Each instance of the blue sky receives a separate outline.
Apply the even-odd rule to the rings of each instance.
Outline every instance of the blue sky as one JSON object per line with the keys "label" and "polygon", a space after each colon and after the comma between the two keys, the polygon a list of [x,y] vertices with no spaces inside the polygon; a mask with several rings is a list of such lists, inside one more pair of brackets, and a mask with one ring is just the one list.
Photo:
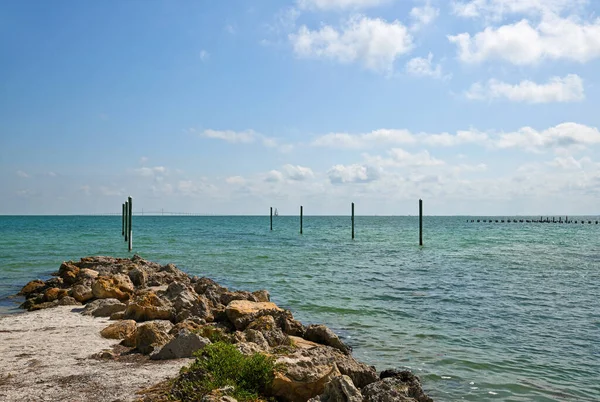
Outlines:
{"label": "blue sky", "polygon": [[0,15],[0,214],[59,214],[118,212],[128,194],[134,197],[135,211],[161,210],[221,214],[263,214],[273,205],[283,214],[295,214],[302,204],[306,214],[345,214],[354,200],[359,214],[415,214],[419,197],[424,199],[427,214],[597,214],[600,196],[600,2],[589,0],[430,0],[152,1],[1,2]]}

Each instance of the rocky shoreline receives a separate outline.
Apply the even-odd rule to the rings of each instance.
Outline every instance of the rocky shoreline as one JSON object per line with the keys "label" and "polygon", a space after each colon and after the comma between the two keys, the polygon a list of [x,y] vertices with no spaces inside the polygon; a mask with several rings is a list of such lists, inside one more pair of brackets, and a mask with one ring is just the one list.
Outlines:
{"label": "rocky shoreline", "polygon": [[[120,346],[93,354],[90,358],[117,362],[127,356],[142,355],[154,361],[197,357],[202,361],[202,350],[214,350],[216,344],[233,345],[243,356],[263,356],[273,362],[274,369],[268,376],[268,384],[257,391],[258,399],[272,399],[291,402],[318,401],[384,402],[393,401],[428,402],[433,401],[423,391],[417,377],[407,371],[385,370],[378,374],[375,368],[353,359],[350,347],[343,343],[336,334],[324,325],[305,325],[294,319],[292,313],[271,302],[268,291],[232,291],[205,277],[191,277],[172,264],[163,265],[145,260],[136,255],[130,259],[106,257],[85,257],[77,262],[64,262],[52,278],[46,281],[34,280],[25,285],[19,294],[27,298],[21,307],[33,311],[60,306],[73,306],[84,315],[103,318],[111,323],[101,330],[102,337],[120,341]],[[150,401],[181,399],[234,402],[235,385],[212,390],[205,395],[174,393],[174,384],[181,384],[180,378],[190,375],[191,369],[182,370],[178,378],[164,382],[139,394],[139,400]]]}

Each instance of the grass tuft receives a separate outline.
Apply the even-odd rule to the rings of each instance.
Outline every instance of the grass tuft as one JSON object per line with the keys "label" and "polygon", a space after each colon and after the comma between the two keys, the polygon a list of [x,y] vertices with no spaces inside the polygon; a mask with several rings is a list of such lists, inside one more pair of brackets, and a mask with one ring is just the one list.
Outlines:
{"label": "grass tuft", "polygon": [[229,394],[241,402],[264,400],[264,395],[273,380],[276,367],[273,357],[257,353],[247,356],[238,351],[234,345],[223,342],[218,342],[207,346],[196,354],[196,359],[189,367],[183,368],[179,377],[174,381],[170,397],[184,402],[200,400],[202,396],[209,394],[214,391],[228,387],[233,388]]}

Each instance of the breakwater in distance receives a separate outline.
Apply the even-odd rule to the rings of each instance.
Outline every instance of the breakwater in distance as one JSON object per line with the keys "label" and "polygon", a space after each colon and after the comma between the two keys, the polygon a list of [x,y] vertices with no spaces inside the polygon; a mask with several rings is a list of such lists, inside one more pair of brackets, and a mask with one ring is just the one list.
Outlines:
{"label": "breakwater in distance", "polygon": [[[304,216],[302,236],[299,232],[299,217],[278,216],[274,220],[274,231],[269,231],[269,216],[202,217],[133,216],[135,254],[163,263],[173,262],[188,273],[208,276],[229,287],[248,290],[269,289],[273,300],[304,323],[326,323],[354,348],[356,358],[379,367],[409,367],[422,378],[424,388],[435,400],[594,401],[600,399],[600,345],[597,335],[600,331],[600,246],[599,225],[471,225],[470,220],[484,217],[424,217],[423,229],[424,247],[418,247],[418,217],[356,217],[354,242],[351,238],[350,216],[322,217]],[[14,299],[6,299],[30,279],[51,274],[62,261],[89,255],[131,256],[121,235],[121,217],[78,216],[32,217],[0,217],[0,307],[6,311],[15,307]],[[574,220],[593,220],[597,217],[568,217]],[[509,217],[513,219],[540,219],[536,217]]]}

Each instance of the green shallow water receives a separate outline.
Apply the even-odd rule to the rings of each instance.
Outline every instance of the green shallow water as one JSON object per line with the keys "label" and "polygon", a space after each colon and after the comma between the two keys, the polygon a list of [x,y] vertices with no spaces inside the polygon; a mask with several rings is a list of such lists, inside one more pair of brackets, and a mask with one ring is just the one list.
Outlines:
{"label": "green shallow water", "polygon": [[[417,217],[356,217],[356,240],[350,240],[350,217],[304,217],[304,235],[298,235],[298,217],[278,216],[274,221],[274,232],[268,231],[269,217],[134,217],[134,253],[162,263],[172,262],[191,274],[209,276],[229,287],[251,290],[267,288],[276,303],[292,310],[295,316],[306,323],[327,323],[353,347],[356,357],[380,369],[409,367],[421,377],[427,391],[438,401],[600,401],[600,225],[467,223],[467,217],[424,217],[424,248],[418,247]],[[121,217],[72,216],[52,217],[4,217],[0,217],[0,313],[14,312],[19,299],[11,298],[27,280],[49,276],[63,261],[89,255],[129,256],[121,235]]]}

